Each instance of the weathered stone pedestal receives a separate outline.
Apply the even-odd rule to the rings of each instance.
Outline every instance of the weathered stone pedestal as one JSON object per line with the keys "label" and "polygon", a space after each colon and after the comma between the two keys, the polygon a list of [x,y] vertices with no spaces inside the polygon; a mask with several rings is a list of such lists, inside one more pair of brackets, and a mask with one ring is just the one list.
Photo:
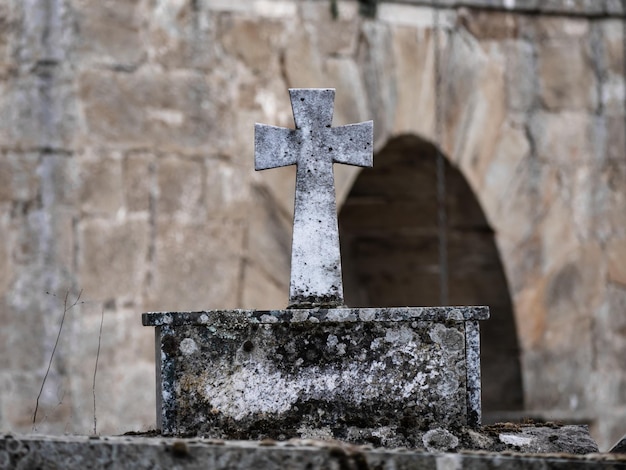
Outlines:
{"label": "weathered stone pedestal", "polygon": [[433,308],[294,309],[271,311],[240,310],[143,314],[143,325],[156,327],[157,387],[157,405],[158,425],[164,435],[197,435],[214,438],[245,439],[332,438],[355,443],[372,443],[388,446],[420,446],[422,433],[434,428],[454,429],[480,426],[479,320],[488,319],[488,307],[439,307]]}
{"label": "weathered stone pedestal", "polygon": [[143,314],[143,325],[156,327],[157,387],[157,423],[164,435],[198,435],[211,438],[258,439],[320,438],[392,446],[420,447],[425,432],[435,432],[427,440],[457,440],[448,430],[480,426],[479,320],[488,319],[488,307],[392,308],[344,309],[344,304],[333,170],[334,163],[370,167],[373,160],[373,121],[332,128],[334,89],[289,89],[295,129],[255,124],[255,170],[261,170],[291,165],[297,166],[289,304],[287,310],[265,311],[240,310]]}

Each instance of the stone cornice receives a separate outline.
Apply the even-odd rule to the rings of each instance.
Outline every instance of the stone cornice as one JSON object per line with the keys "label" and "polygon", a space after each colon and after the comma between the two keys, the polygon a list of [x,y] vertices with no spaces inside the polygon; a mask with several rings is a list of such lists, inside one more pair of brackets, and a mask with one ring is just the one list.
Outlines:
{"label": "stone cornice", "polygon": [[622,0],[381,0],[387,3],[397,3],[430,6],[436,5],[440,7],[451,8],[458,8],[465,7],[538,14],[592,17],[612,17],[625,18],[626,2]]}

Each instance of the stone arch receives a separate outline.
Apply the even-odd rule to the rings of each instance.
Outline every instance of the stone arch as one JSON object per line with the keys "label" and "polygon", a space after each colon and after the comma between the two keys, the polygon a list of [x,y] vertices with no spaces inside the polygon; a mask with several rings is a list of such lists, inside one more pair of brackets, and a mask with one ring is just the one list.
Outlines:
{"label": "stone arch", "polygon": [[[440,305],[437,212],[436,150],[432,144],[414,135],[403,135],[390,140],[376,154],[374,168],[362,170],[356,178],[341,208],[339,219],[346,303],[351,306],[425,306]],[[510,294],[493,232],[474,193],[462,173],[446,161],[446,179],[447,185],[449,305],[490,305],[492,314],[491,320],[481,323],[483,391],[483,407],[485,412],[521,410],[523,406],[523,396],[518,339]]]}

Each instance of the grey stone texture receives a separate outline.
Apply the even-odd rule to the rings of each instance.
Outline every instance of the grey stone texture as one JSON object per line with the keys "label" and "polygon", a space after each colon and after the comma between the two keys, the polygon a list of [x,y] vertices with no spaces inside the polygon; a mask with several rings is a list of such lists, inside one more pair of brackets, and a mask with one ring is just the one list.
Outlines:
{"label": "grey stone texture", "polygon": [[[152,335],[137,323],[140,311],[236,308],[279,309],[287,305],[295,168],[253,173],[254,122],[292,127],[288,87],[336,87],[334,126],[375,119],[375,159],[399,136],[413,136],[435,143],[434,38],[441,38],[444,129],[443,154],[463,178],[447,181],[450,195],[460,194],[461,181],[479,203],[484,223],[464,204],[451,206],[458,216],[454,228],[478,227],[493,241],[504,277],[491,277],[492,257],[482,256],[485,237],[451,236],[450,259],[460,306],[486,302],[484,292],[508,293],[511,313],[507,324],[501,304],[492,303],[492,323],[512,325],[513,330],[482,330],[481,348],[516,357],[520,376],[487,393],[500,371],[515,370],[511,363],[485,362],[483,392],[483,410],[494,395],[522,394],[524,410],[518,413],[585,421],[604,450],[626,433],[626,337],[623,312],[626,301],[626,169],[623,1],[446,1],[439,15],[440,36],[435,36],[432,2],[379,2],[376,19],[361,18],[356,1],[338,1],[338,21],[333,21],[328,1],[246,0],[181,2],[44,0],[0,1],[0,347],[0,428],[30,431],[34,404],[58,330],[65,292],[84,290],[82,303],[68,314],[42,398],[37,428],[41,432],[86,432],[93,426],[91,384],[101,310],[106,316],[96,389],[99,431],[114,432],[154,427],[153,358]],[[411,305],[435,305],[437,264],[428,258],[417,275],[413,256],[371,259],[369,274],[392,305],[410,305],[396,300],[415,292]],[[335,178],[340,224],[344,207],[357,205],[353,185],[367,171],[336,164]],[[381,211],[406,236],[425,227],[399,224],[414,219],[395,199]],[[394,177],[413,167],[399,165],[385,187],[417,197],[434,174],[408,186]],[[409,253],[436,253],[436,247],[415,236]],[[379,235],[361,224],[361,237]],[[506,351],[516,334],[519,348]],[[361,244],[358,256],[372,247]]]}
{"label": "grey stone texture", "polygon": [[[403,448],[388,449],[344,444],[338,441],[325,441],[313,439],[296,439],[280,442],[269,439],[258,441],[228,441],[201,438],[187,439],[130,436],[108,437],[53,437],[14,435],[1,435],[0,440],[0,464],[5,468],[25,469],[38,467],[42,470],[87,468],[96,470],[105,468],[172,469],[277,469],[379,469],[384,470],[399,469],[453,469],[486,470],[496,468],[515,470],[622,470],[626,464],[624,455],[597,454],[577,455],[557,453],[525,454],[513,445],[509,445],[509,452],[462,451],[457,453],[433,452]],[[552,443],[559,441],[561,429],[551,429]],[[590,450],[582,445],[579,450]],[[511,439],[516,434],[508,434]]]}
{"label": "grey stone texture", "polygon": [[295,130],[255,124],[255,170],[262,170],[292,165],[297,165],[296,177],[289,299],[289,308],[334,307],[344,307],[344,301],[333,165],[337,163],[371,168],[373,156],[373,121],[332,128],[335,89],[290,89],[289,93],[294,116]]}
{"label": "grey stone texture", "polygon": [[316,437],[360,444],[371,443],[388,447],[420,447],[420,433],[439,426],[454,430],[480,426],[480,379],[478,321],[489,317],[488,307],[433,307],[428,308],[350,309],[293,309],[274,311],[250,310],[156,313],[143,314],[143,325],[156,327],[157,387],[157,427],[167,436],[200,436],[231,439],[280,439]]}

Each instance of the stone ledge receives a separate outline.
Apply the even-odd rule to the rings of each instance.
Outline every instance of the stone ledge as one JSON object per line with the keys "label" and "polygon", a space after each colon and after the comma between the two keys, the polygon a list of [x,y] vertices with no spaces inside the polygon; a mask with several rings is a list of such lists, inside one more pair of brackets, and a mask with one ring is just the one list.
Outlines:
{"label": "stone ledge", "polygon": [[[626,455],[597,454],[577,455],[559,453],[527,454],[512,451],[512,446],[505,452],[464,451],[457,453],[425,452],[421,450],[373,448],[369,446],[354,446],[335,441],[293,440],[284,442],[266,441],[223,441],[211,439],[182,439],[151,437],[123,436],[108,437],[13,435],[2,435],[0,439],[0,468],[76,469],[87,468],[96,470],[108,468],[161,469],[252,469],[267,470],[290,469],[371,468],[404,470],[413,469],[469,468],[476,470],[503,468],[510,470],[548,470],[593,469],[612,470],[625,469]],[[553,429],[552,434],[560,432]]]}
{"label": "stone ledge", "polygon": [[604,16],[613,17],[624,17],[626,12],[624,4],[619,0],[502,0],[434,0],[394,0],[388,3],[400,3],[432,7],[434,3],[439,6],[447,8],[458,8],[463,7],[485,9],[501,10],[525,13],[530,13],[583,16],[592,17]]}
{"label": "stone ledge", "polygon": [[406,307],[372,308],[302,309],[267,310],[247,310],[241,309],[188,312],[151,312],[142,314],[142,322],[144,326],[207,325],[244,322],[252,324],[296,323],[308,322],[313,323],[352,322],[364,321],[369,322],[442,321],[454,321],[487,320],[489,316],[489,308],[485,306],[464,307]]}

